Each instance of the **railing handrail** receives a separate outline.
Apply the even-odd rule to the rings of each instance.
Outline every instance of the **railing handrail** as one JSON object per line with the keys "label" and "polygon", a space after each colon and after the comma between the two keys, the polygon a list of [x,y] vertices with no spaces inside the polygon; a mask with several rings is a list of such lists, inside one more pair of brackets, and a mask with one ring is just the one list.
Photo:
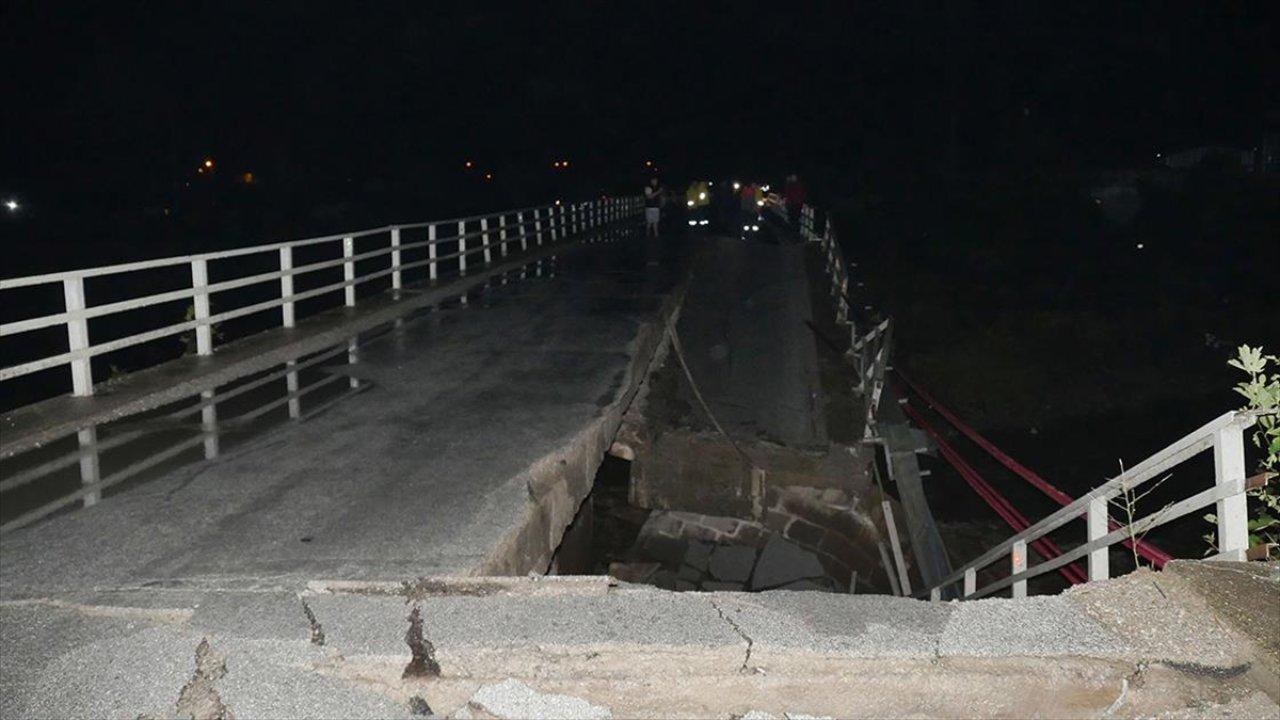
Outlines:
{"label": "railing handrail", "polygon": [[[91,357],[177,334],[194,331],[200,356],[213,353],[212,324],[281,307],[283,327],[293,327],[296,302],[332,292],[344,291],[346,306],[355,306],[357,285],[390,276],[393,291],[401,288],[403,271],[427,267],[430,282],[437,280],[439,263],[456,260],[456,272],[465,276],[469,256],[482,254],[485,266],[491,263],[494,250],[506,258],[510,245],[517,243],[523,252],[532,241],[541,246],[545,235],[553,242],[631,216],[639,210],[636,196],[602,196],[584,202],[563,202],[432,221],[387,225],[367,229],[260,245],[25,276],[0,280],[0,291],[59,283],[64,285],[63,311],[0,324],[0,338],[65,324],[69,350],[0,368],[0,382],[63,365],[71,365],[73,394],[93,394]],[[187,287],[95,305],[86,304],[85,279],[161,268],[190,266],[191,282]],[[88,320],[188,298],[193,301],[194,318],[103,342],[90,342]],[[279,269],[209,282],[208,264],[212,261],[269,253],[279,254]],[[210,295],[224,291],[278,280],[280,290],[272,299],[215,313],[211,309]],[[294,248],[339,242],[342,256],[294,266]],[[344,279],[300,292],[294,290],[294,277],[341,265]],[[356,239],[388,235],[388,245],[356,253]],[[390,255],[389,266],[357,274],[357,262]],[[401,242],[401,231],[428,228],[427,239]],[[405,263],[402,252],[426,248],[428,258]],[[438,256],[436,245],[455,242],[457,250]],[[436,228],[445,228],[449,234],[437,235]],[[481,241],[469,248],[468,241],[477,238]]]}
{"label": "railing handrail", "polygon": [[[980,597],[1052,570],[1128,538],[1130,532],[1142,532],[1229,497],[1244,494],[1243,449],[1239,434],[1256,422],[1257,413],[1252,411],[1228,411],[1177,440],[1022,531],[1013,535],[937,583],[930,593],[935,599],[944,587],[962,581],[966,583],[965,597]],[[1212,447],[1220,454],[1231,453],[1240,457],[1239,468],[1217,468],[1216,486],[1118,529],[1106,533],[1106,506],[1111,499],[1153,479],[1161,473]],[[1089,541],[1062,556],[1025,568],[1025,545],[1082,516],[1091,522]],[[1006,556],[1015,556],[1021,551],[1024,568],[981,589],[973,587],[975,572]],[[1245,548],[1235,547],[1244,528],[1232,527],[1228,532],[1238,540],[1223,548],[1224,540],[1220,538],[1220,549],[1225,554],[1237,554]],[[1225,445],[1231,441],[1221,437],[1226,430],[1235,433],[1233,448]],[[1090,579],[1095,579],[1095,564],[1091,562]],[[1224,461],[1216,458],[1219,467]]]}
{"label": "railing handrail", "polygon": [[[387,232],[397,229],[405,230],[470,222],[556,207],[577,207],[588,205],[593,201],[566,204],[555,203],[470,216],[418,222],[394,224],[327,235],[236,248],[122,263],[8,278],[0,278],[0,291],[59,282],[65,279],[96,277],[185,264],[198,260],[217,260],[338,241],[348,238],[358,238]],[[457,238],[452,235],[441,238],[436,242],[447,242]],[[467,237],[479,236],[481,231],[475,231]]]}

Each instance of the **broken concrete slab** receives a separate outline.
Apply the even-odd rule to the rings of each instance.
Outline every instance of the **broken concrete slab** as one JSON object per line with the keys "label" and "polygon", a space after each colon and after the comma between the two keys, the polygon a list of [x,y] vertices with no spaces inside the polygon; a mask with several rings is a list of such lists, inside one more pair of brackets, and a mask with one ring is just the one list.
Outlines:
{"label": "broken concrete slab", "polygon": [[469,700],[470,704],[501,719],[520,720],[527,718],[561,718],[565,720],[606,720],[613,717],[609,709],[594,705],[580,698],[560,694],[540,693],[519,680],[509,678],[501,682],[482,686]]}
{"label": "broken concrete slab", "polygon": [[751,579],[752,589],[759,590],[773,588],[801,579],[822,576],[827,572],[816,555],[776,535],[770,538],[761,552]]}
{"label": "broken concrete slab", "polygon": [[683,561],[687,565],[696,569],[701,572],[706,572],[708,569],[708,563],[714,546],[710,543],[702,541],[694,540],[689,542]]}
{"label": "broken concrete slab", "polygon": [[732,545],[719,545],[711,554],[709,561],[709,572],[720,581],[735,583],[744,583],[748,580],[757,558],[757,552],[755,548],[751,547]]}
{"label": "broken concrete slab", "polygon": [[354,595],[311,595],[306,598],[326,633],[326,644],[348,657],[380,658],[403,669],[411,655],[405,639],[410,611],[418,607],[423,623],[423,636],[433,644],[443,677],[518,675],[530,666],[545,665],[548,657],[593,655],[602,664],[627,657],[626,647],[638,644],[687,648],[705,668],[737,666],[741,661],[743,639],[722,621],[712,605],[698,595],[622,587],[605,596],[515,597],[431,597],[407,605],[404,598]]}

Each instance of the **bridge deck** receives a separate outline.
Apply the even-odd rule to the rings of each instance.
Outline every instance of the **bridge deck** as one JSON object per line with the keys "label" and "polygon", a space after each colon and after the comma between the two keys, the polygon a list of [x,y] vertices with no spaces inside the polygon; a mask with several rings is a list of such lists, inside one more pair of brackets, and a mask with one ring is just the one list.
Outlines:
{"label": "bridge deck", "polygon": [[[558,255],[553,276],[496,285],[462,308],[424,312],[361,344],[358,363],[330,368],[358,377],[362,389],[322,414],[246,442],[214,461],[184,467],[90,507],[6,535],[0,543],[4,598],[39,596],[61,591],[163,585],[300,588],[313,579],[400,580],[426,574],[541,571],[562,530],[546,512],[571,515],[586,492],[628,392],[634,389],[658,335],[658,319],[685,272],[684,246],[630,239],[582,245]],[[555,497],[539,506],[538,494]]]}

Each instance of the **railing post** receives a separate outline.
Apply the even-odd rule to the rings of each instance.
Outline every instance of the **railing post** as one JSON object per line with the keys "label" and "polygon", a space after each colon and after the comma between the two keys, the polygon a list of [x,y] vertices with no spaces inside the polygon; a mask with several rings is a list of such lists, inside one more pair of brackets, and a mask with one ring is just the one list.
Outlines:
{"label": "railing post", "polygon": [[[77,438],[80,451],[79,465],[82,485],[89,486],[97,484],[100,480],[100,461],[97,446],[97,440],[96,425],[77,431]],[[85,494],[82,501],[84,507],[89,507],[96,504],[101,498],[101,490],[92,490]]]}
{"label": "railing post", "polygon": [[467,266],[466,257],[466,230],[465,232],[466,220],[458,221],[457,228],[457,235],[459,271],[460,275],[465,275]]}
{"label": "railing post", "polygon": [[349,236],[343,239],[343,250],[345,261],[343,265],[344,271],[344,281],[347,283],[344,289],[345,303],[346,307],[354,307],[356,303],[355,270],[354,262],[352,259],[355,253],[354,238]]}
{"label": "railing post", "polygon": [[1237,484],[1240,488],[1239,492],[1217,501],[1216,506],[1217,528],[1216,544],[1219,555],[1216,559],[1231,559],[1243,561],[1248,548],[1247,501],[1242,484],[1246,477],[1242,425],[1233,422],[1215,432],[1213,451],[1216,483],[1219,487]]}
{"label": "railing post", "polygon": [[208,284],[207,260],[203,259],[196,259],[191,262],[192,285],[193,284],[194,319],[199,323],[196,328],[197,351],[199,355],[206,356],[212,354],[212,328],[208,320],[210,316],[210,301],[207,288]]}
{"label": "railing post", "polygon": [[437,226],[433,223],[428,225],[428,261],[429,279],[433,281],[437,279],[438,275],[437,270]]}
{"label": "railing post", "polygon": [[[356,338],[351,338],[348,343],[348,349],[347,358],[349,366],[358,364],[358,342]],[[349,377],[349,386],[353,389],[360,387],[360,381],[353,372]]]}
{"label": "railing post", "polygon": [[[1092,542],[1105,536],[1109,531],[1109,518],[1107,500],[1103,497],[1090,498],[1086,519],[1087,527],[1087,542]],[[1088,553],[1088,579],[1092,581],[1109,579],[1109,548],[1102,547]]]}
{"label": "railing post", "polygon": [[963,597],[968,597],[972,595],[976,592],[976,570],[971,567],[965,570],[963,582]]}
{"label": "railing post", "polygon": [[491,264],[491,254],[489,228],[489,219],[486,217],[480,220],[481,230],[481,235],[484,261],[486,265]]}
{"label": "railing post", "polygon": [[905,564],[904,557],[896,527],[891,505],[887,500],[882,502],[882,507],[884,515],[884,521],[890,542],[896,569],[899,577],[899,583],[903,595],[912,595],[912,590],[910,580]]}
{"label": "railing post", "polygon": [[391,261],[392,271],[391,275],[392,283],[392,290],[399,291],[402,287],[402,276],[400,268],[401,264],[401,231],[399,227],[393,227],[391,230]]}
{"label": "railing post", "polygon": [[941,587],[935,587],[930,590],[930,602],[941,602]]}
{"label": "railing post", "polygon": [[499,215],[499,234],[500,256],[505,258],[508,254],[507,243],[507,239],[508,235],[507,230],[506,213]]}
{"label": "railing post", "polygon": [[280,279],[282,303],[282,327],[291,328],[295,326],[295,306],[293,301],[289,299],[294,295],[294,278],[292,274],[293,266],[292,247],[286,246],[279,249],[280,260],[280,269],[283,274]]}
{"label": "railing post", "polygon": [[[1011,574],[1015,575],[1024,572],[1027,567],[1027,557],[1026,544],[1025,540],[1020,540],[1013,543],[1011,550]],[[1012,597],[1016,599],[1019,598],[1025,598],[1027,593],[1027,582],[1025,579],[1014,582],[1012,586]]]}
{"label": "railing post", "polygon": [[[286,362],[286,385],[287,393],[291,396],[297,392],[299,388],[299,377],[296,369],[296,361],[290,360]],[[291,397],[287,403],[289,415],[291,419],[298,419],[301,415],[300,399],[297,397]]]}
{"label": "railing post", "polygon": [[537,246],[541,246],[543,241],[541,212],[541,208],[534,209],[534,220],[535,238]]}
{"label": "railing post", "polygon": [[[74,396],[88,396],[93,394],[93,384],[90,357],[73,358],[70,362]],[[84,281],[83,277],[70,277],[63,280],[65,308],[67,313],[83,312],[86,308]],[[67,325],[69,352],[88,350],[89,344],[87,318],[81,316],[68,318]]]}
{"label": "railing post", "polygon": [[217,428],[217,413],[215,404],[212,402],[214,398],[214,391],[210,390],[201,391],[201,401],[207,403],[201,410],[201,420],[203,439],[204,456],[206,460],[215,459],[219,453],[219,440]]}
{"label": "railing post", "polygon": [[522,251],[527,250],[527,229],[524,220],[524,211],[519,211],[516,216],[520,229],[520,242]]}

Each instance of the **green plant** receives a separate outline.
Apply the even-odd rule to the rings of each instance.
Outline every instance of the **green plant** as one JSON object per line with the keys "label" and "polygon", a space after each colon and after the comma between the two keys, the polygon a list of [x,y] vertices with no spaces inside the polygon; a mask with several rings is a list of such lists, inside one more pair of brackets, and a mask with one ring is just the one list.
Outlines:
{"label": "green plant", "polygon": [[[1257,470],[1264,476],[1262,485],[1247,492],[1256,502],[1252,503],[1248,526],[1250,546],[1265,546],[1269,557],[1280,544],[1280,488],[1275,481],[1280,470],[1280,357],[1265,354],[1262,347],[1253,348],[1243,344],[1237,351],[1237,357],[1229,360],[1228,364],[1246,373],[1248,379],[1237,384],[1234,389],[1247,400],[1243,410],[1254,411],[1258,416],[1256,429],[1252,437],[1253,444],[1264,452]],[[1207,521],[1216,523],[1216,514],[1204,515]],[[1213,548],[1213,534],[1205,536]],[[1272,363],[1278,365],[1273,370]]]}
{"label": "green plant", "polygon": [[[188,355],[197,351],[197,339],[195,330],[190,330],[181,334],[179,339],[183,347],[183,354]],[[212,337],[215,344],[219,342],[223,339],[223,335],[220,322],[212,325]],[[187,306],[184,316],[184,322],[190,322],[196,319],[195,307],[194,303]]]}

